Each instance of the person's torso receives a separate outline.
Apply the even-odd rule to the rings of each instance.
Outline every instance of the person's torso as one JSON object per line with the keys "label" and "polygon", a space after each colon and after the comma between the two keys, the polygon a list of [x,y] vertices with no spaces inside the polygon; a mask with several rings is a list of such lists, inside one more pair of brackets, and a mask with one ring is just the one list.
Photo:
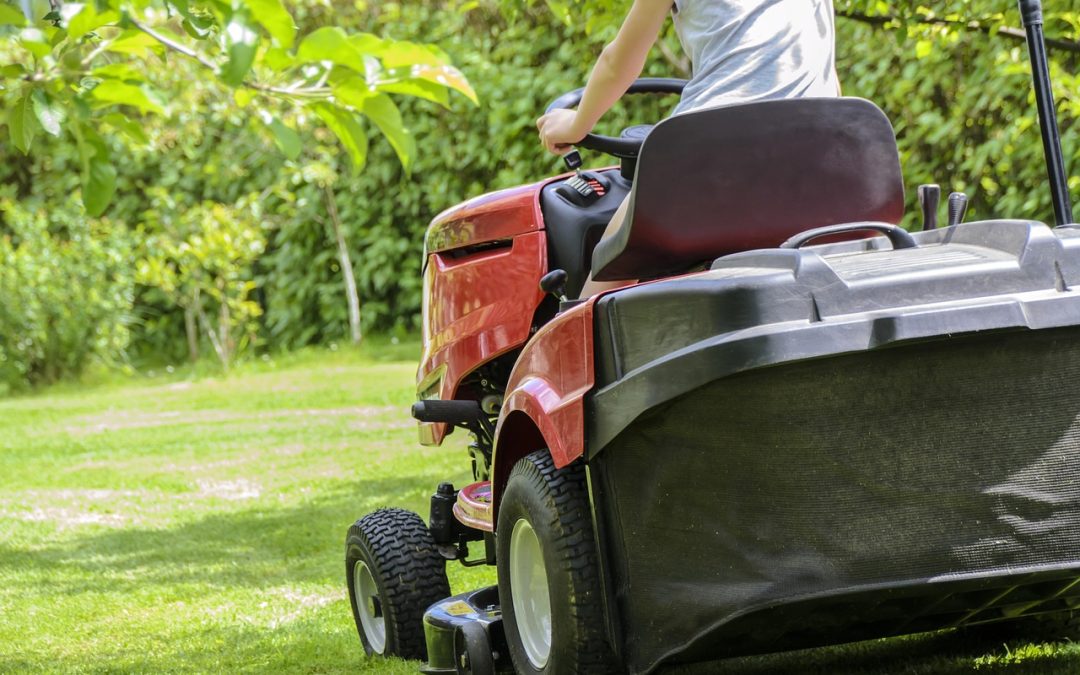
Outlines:
{"label": "person's torso", "polygon": [[834,57],[835,39],[832,0],[675,0],[673,15],[676,31],[692,64],[693,75],[674,114],[712,106],[766,99],[839,96]]}

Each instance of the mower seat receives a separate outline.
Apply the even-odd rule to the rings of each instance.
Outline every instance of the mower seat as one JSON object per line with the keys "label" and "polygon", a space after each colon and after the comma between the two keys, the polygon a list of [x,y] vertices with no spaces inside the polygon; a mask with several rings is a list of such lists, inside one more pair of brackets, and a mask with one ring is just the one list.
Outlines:
{"label": "mower seat", "polygon": [[650,279],[684,272],[723,255],[751,249],[776,247],[795,234],[820,226],[866,221],[898,224],[904,213],[904,189],[894,132],[885,114],[870,101],[854,98],[772,100],[707,109],[670,118],[657,125],[642,144],[626,220],[613,235],[597,244],[591,257],[594,280]]}

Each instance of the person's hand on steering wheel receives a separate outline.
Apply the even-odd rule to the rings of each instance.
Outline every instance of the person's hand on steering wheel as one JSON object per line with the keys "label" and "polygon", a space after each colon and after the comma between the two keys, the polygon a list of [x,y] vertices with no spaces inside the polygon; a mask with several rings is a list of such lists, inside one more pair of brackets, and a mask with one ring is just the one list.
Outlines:
{"label": "person's hand on steering wheel", "polygon": [[568,153],[571,147],[586,136],[605,112],[622,96],[641,73],[649,51],[657,39],[661,29],[673,5],[673,0],[634,0],[630,10],[613,41],[604,48],[593,68],[586,86],[576,102],[576,112],[567,109],[551,110],[537,121],[542,143],[549,151],[560,155]]}
{"label": "person's hand on steering wheel", "polygon": [[539,118],[536,123],[542,145],[549,151],[557,155],[565,155],[573,149],[573,145],[581,141],[591,129],[582,129],[576,111],[563,108],[559,108],[549,111]]}

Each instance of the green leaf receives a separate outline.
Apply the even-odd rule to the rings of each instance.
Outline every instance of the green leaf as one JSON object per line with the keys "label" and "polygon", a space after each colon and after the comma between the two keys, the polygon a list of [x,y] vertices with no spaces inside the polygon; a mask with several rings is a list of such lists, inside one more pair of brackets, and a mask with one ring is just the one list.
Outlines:
{"label": "green leaf", "polygon": [[335,99],[340,102],[353,107],[358,111],[362,110],[366,100],[378,93],[367,84],[365,79],[347,70],[335,68],[330,77],[330,82]]}
{"label": "green leaf", "polygon": [[112,112],[103,116],[101,120],[115,128],[137,144],[145,145],[149,143],[149,138],[146,134],[141,124],[134,121],[119,112]]}
{"label": "green leaf", "polygon": [[63,29],[53,30],[48,44],[51,48],[55,48],[67,39],[67,31]]}
{"label": "green leaf", "polygon": [[129,63],[118,62],[97,68],[90,73],[94,77],[105,79],[107,78],[125,81],[133,81],[140,82],[144,81],[144,77],[142,73]]}
{"label": "green leaf", "polygon": [[234,100],[239,107],[243,108],[250,104],[254,97],[254,93],[249,89],[242,87],[238,87],[233,93]]}
{"label": "green leaf", "polygon": [[263,56],[262,63],[274,70],[280,72],[288,69],[296,65],[296,59],[291,53],[279,47],[274,47],[267,50]]}
{"label": "green leaf", "polygon": [[192,10],[187,0],[169,0],[168,4],[175,8],[179,14],[183,17],[184,28],[186,32],[199,39],[205,38],[213,24],[212,18],[208,16],[206,10]]}
{"label": "green leaf", "polygon": [[549,8],[556,18],[568,26],[572,26],[572,20],[573,14],[568,3],[555,0],[547,0],[546,3]]}
{"label": "green leaf", "polygon": [[447,65],[438,66],[416,65],[409,70],[412,78],[426,81],[455,90],[464,95],[475,104],[479,103],[476,93],[461,72],[453,66]]}
{"label": "green leaf", "polygon": [[32,112],[31,93],[27,92],[18,100],[8,116],[9,133],[13,144],[24,154],[28,154],[36,131],[36,120]]}
{"label": "green leaf", "polygon": [[26,24],[26,19],[22,12],[14,6],[0,2],[0,25],[12,25],[20,28]]}
{"label": "green leaf", "polygon": [[115,104],[132,106],[144,113],[152,112],[160,114],[164,114],[164,109],[158,102],[154,101],[142,87],[115,80],[105,80],[91,91],[93,98],[103,105],[110,105]]}
{"label": "green leaf", "polygon": [[27,27],[22,30],[19,37],[20,43],[27,51],[40,58],[47,56],[52,52],[52,48],[46,36],[42,30],[34,27]]}
{"label": "green leaf", "polygon": [[234,16],[227,26],[225,32],[228,56],[228,61],[222,68],[220,76],[225,83],[235,87],[241,85],[249,72],[257,53],[258,33],[253,30],[246,16],[241,13]]}
{"label": "green leaf", "polygon": [[403,41],[393,41],[385,44],[382,50],[378,55],[382,61],[384,66],[388,69],[416,65],[439,66],[446,65],[449,60],[443,52],[432,46]]}
{"label": "green leaf", "polygon": [[67,31],[70,38],[76,40],[102,26],[119,21],[120,17],[119,13],[111,10],[100,13],[97,12],[95,2],[91,1],[86,3],[81,10],[68,22]]}
{"label": "green leaf", "polygon": [[408,95],[432,101],[444,107],[449,107],[449,96],[447,90],[444,86],[426,80],[409,78],[401,80],[379,83],[378,90],[386,92]]}
{"label": "green leaf", "polygon": [[16,79],[24,76],[26,72],[26,68],[21,64],[8,64],[0,67],[0,77],[5,78]]}
{"label": "green leaf", "polygon": [[297,57],[300,62],[312,62],[327,61],[362,72],[364,67],[363,58],[364,54],[351,43],[342,29],[335,27],[324,27],[313,32],[305,37],[298,48]]}
{"label": "green leaf", "polygon": [[115,193],[117,172],[110,162],[107,154],[103,157],[96,153],[89,163],[88,169],[83,176],[83,203],[88,215],[95,217],[100,216],[105,210],[111,201]]}
{"label": "green leaf", "polygon": [[59,138],[62,130],[62,125],[66,118],[66,114],[62,106],[49,99],[43,90],[34,90],[32,98],[32,107],[36,117],[44,131]]}
{"label": "green leaf", "polygon": [[411,163],[416,151],[415,139],[403,124],[401,114],[393,100],[387,94],[378,94],[368,98],[364,101],[362,111],[371,120],[375,123],[394,149],[407,174],[411,170]]}
{"label": "green leaf", "polygon": [[81,175],[83,204],[88,214],[95,217],[101,215],[111,201],[116,189],[116,170],[111,164],[109,148],[101,137],[93,128],[80,126],[75,134],[82,162],[82,171]]}
{"label": "green leaf", "polygon": [[298,134],[275,116],[268,124],[268,125],[274,136],[274,140],[281,151],[288,159],[293,160],[298,158],[302,149],[301,140]]}
{"label": "green leaf", "polygon": [[246,0],[246,4],[254,20],[264,27],[269,34],[282,46],[290,49],[294,44],[296,29],[293,18],[284,6],[281,0]]}
{"label": "green leaf", "polygon": [[375,56],[379,56],[385,51],[388,41],[369,33],[359,33],[348,36],[348,42],[361,53]]}
{"label": "green leaf", "polygon": [[337,137],[349,154],[353,167],[354,173],[362,168],[366,160],[368,142],[363,129],[353,114],[329,103],[323,102],[315,102],[309,106],[324,122],[327,126]]}
{"label": "green leaf", "polygon": [[210,28],[200,28],[198,25],[187,19],[185,19],[181,22],[181,26],[185,32],[191,37],[195,39],[204,40],[210,36],[211,32]]}
{"label": "green leaf", "polygon": [[164,47],[152,37],[136,29],[131,29],[123,33],[106,47],[107,51],[130,54],[145,59],[149,53],[163,54]]}

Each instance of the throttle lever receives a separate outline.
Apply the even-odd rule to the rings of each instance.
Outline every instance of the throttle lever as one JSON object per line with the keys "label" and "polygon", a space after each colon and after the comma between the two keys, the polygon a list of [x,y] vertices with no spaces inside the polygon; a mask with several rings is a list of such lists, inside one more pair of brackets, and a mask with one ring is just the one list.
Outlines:
{"label": "throttle lever", "polygon": [[948,198],[948,225],[953,226],[963,222],[968,207],[969,199],[967,195],[962,192],[952,192]]}
{"label": "throttle lever", "polygon": [[938,225],[938,208],[940,203],[941,191],[940,186],[936,184],[925,184],[919,186],[917,193],[923,217],[923,231],[936,229]]}
{"label": "throttle lever", "polygon": [[583,164],[583,161],[578,150],[572,150],[563,156],[563,160],[569,171],[579,172],[580,168]]}

